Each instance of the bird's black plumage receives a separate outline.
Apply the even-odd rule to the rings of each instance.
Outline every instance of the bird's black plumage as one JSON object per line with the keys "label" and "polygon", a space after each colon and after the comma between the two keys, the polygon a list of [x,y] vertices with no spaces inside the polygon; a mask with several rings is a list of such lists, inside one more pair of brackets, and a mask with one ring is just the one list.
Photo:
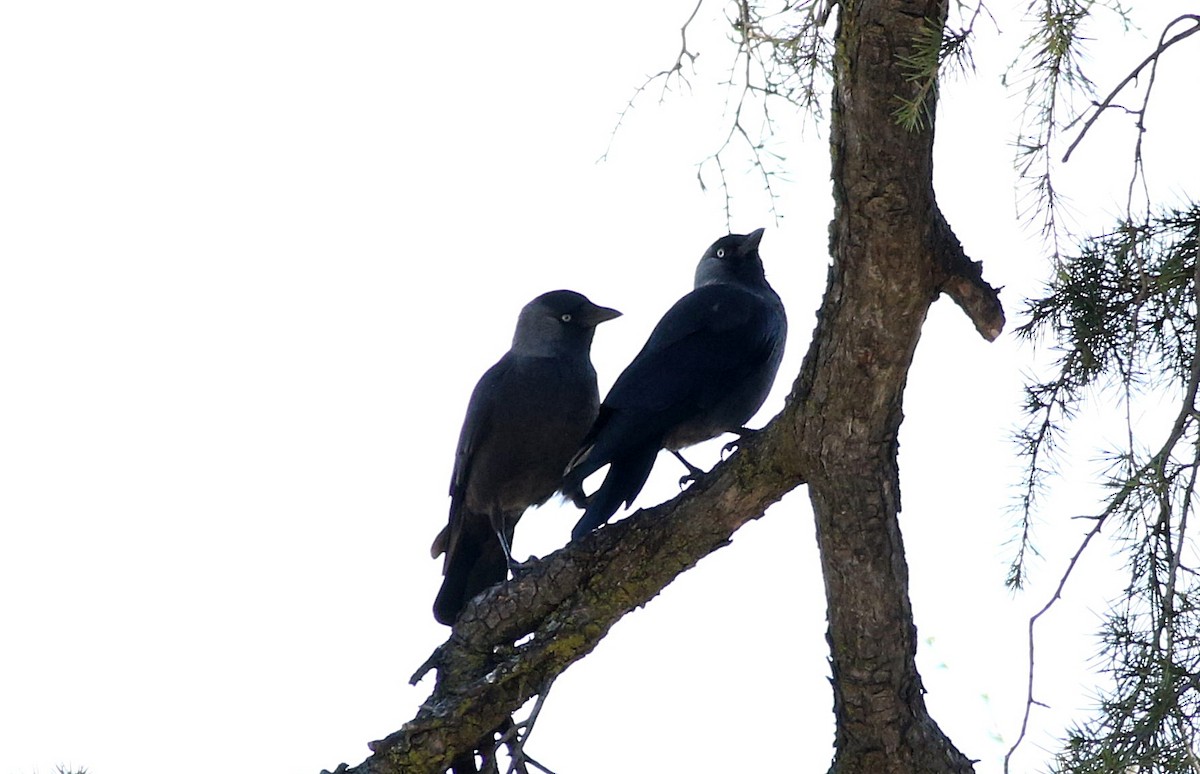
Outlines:
{"label": "bird's black plumage", "polygon": [[488,587],[507,578],[513,532],[518,519],[529,506],[545,503],[560,487],[563,471],[596,417],[599,403],[596,375],[589,356],[596,325],[621,313],[595,304],[579,293],[562,289],[543,294],[526,305],[520,313],[511,349],[481,377],[471,396],[458,443],[450,488],[451,501],[448,524],[433,542],[432,553],[435,559],[444,553],[444,580],[434,605],[435,619],[451,626],[467,601]]}
{"label": "bird's black plumage", "polygon": [[[740,432],[768,395],[782,358],[787,330],[786,316],[780,298],[766,280],[758,250],[763,228],[746,235],[726,235],[709,247],[696,268],[695,289],[679,300],[661,319],[641,351],[618,378],[600,408],[598,416],[567,471],[562,490],[586,511],[571,533],[575,539],[606,522],[622,503],[629,505],[642,489],[660,449],[677,450],[728,432]],[[602,484],[591,497],[584,496],[583,480],[606,464],[610,466]]]}

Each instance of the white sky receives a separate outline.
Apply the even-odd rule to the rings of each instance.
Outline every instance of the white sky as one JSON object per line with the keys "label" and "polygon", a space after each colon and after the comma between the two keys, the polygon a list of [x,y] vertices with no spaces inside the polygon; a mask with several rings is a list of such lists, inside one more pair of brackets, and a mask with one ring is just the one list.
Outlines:
{"label": "white sky", "polygon": [[[400,727],[429,693],[432,677],[413,689],[406,679],[448,632],[429,613],[441,575],[427,548],[445,520],[453,446],[474,380],[507,348],[518,308],[542,291],[568,286],[626,314],[599,330],[593,352],[604,390],[670,304],[690,287],[695,260],[726,227],[719,191],[700,192],[694,167],[722,138],[720,78],[729,56],[720,27],[698,25],[696,90],[661,107],[644,98],[600,165],[617,113],[643,76],[671,63],[691,2],[526,5],[274,2],[10,2],[0,2],[0,637],[0,774],[46,772],[63,763],[101,774],[215,770],[313,771],[366,757],[366,743]],[[799,490],[613,630],[602,645],[555,683],[529,752],[561,774],[618,771],[825,770],[833,743],[823,595],[806,492]],[[1082,525],[1064,518],[1088,510],[1089,442],[1104,439],[1101,424],[1073,448],[1083,464],[1066,467],[1033,592],[1013,598],[1002,588],[1017,467],[1006,437],[1016,422],[1021,376],[1035,359],[1008,334],[989,346],[947,299],[934,305],[910,380],[901,452],[905,532],[928,703],[945,732],[990,773],[1016,735],[1024,699],[1025,619],[1044,599]],[[1018,39],[1011,28],[1000,44],[980,44],[978,77],[947,83],[938,128],[937,186],[942,208],[991,283],[1004,286],[1011,321],[1043,271],[1038,242],[1015,221],[1011,148],[1021,97],[1006,96],[998,77]],[[788,305],[792,334],[781,376],[759,424],[779,409],[807,346],[826,273],[830,189],[824,133],[778,111],[777,139],[789,160],[777,224],[744,161],[733,159],[734,231],[768,227],[762,248],[769,277]],[[1016,770],[1040,764],[1065,712],[1086,702],[1095,615],[1120,582],[1097,555],[1044,630],[1040,699],[1055,707],[1039,713]],[[1154,182],[1173,194],[1197,186],[1194,140],[1194,52],[1169,59],[1147,139]],[[1072,161],[1069,180],[1085,218],[1116,212],[1127,176],[1126,152],[1109,132]],[[565,543],[578,512],[552,505],[525,516],[515,551],[543,555]],[[1151,47],[1133,32],[1119,50],[1094,47],[1107,73],[1119,74]],[[671,497],[680,467],[664,458],[640,503]],[[716,460],[716,445],[692,455],[704,465]],[[1188,3],[1157,3],[1165,18]]]}

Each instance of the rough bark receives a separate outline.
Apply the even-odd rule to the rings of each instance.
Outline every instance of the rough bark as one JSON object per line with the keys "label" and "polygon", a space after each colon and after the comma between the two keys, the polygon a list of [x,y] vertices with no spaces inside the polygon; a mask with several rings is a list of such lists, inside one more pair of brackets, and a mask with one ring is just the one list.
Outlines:
{"label": "rough bark", "polygon": [[915,662],[917,639],[908,593],[908,573],[898,520],[900,496],[897,456],[904,386],[929,305],[943,289],[961,305],[985,337],[994,339],[1004,322],[994,291],[982,281],[978,265],[970,262],[937,207],[932,185],[933,120],[912,131],[894,118],[901,99],[914,99],[918,87],[899,64],[910,59],[927,26],[940,31],[947,15],[944,0],[845,0],[840,4],[831,122],[835,216],[831,228],[832,268],[815,338],[797,396],[806,458],[803,465],[815,514],[827,596],[837,735],[833,772],[971,772],[970,761],[955,749],[928,715]]}
{"label": "rough bark", "polygon": [[651,599],[676,576],[728,542],[733,532],[806,480],[813,503],[827,591],[837,734],[833,772],[965,772],[973,769],[928,716],[915,663],[916,637],[908,595],[908,576],[897,515],[900,505],[896,441],[907,374],[930,303],[943,291],[959,303],[985,338],[995,339],[1005,323],[996,293],[982,278],[979,264],[969,261],[937,207],[932,188],[932,119],[922,131],[908,131],[895,123],[895,108],[914,88],[899,63],[927,24],[942,25],[947,6],[938,0],[842,0],[840,14],[831,135],[836,212],[831,228],[832,267],[814,339],[783,412],[725,462],[673,501],[638,513],[544,558],[519,579],[496,588],[470,603],[447,641],[422,668],[439,670],[435,689],[411,722],[372,746],[372,756],[349,772],[439,772],[596,646],[617,619]]}

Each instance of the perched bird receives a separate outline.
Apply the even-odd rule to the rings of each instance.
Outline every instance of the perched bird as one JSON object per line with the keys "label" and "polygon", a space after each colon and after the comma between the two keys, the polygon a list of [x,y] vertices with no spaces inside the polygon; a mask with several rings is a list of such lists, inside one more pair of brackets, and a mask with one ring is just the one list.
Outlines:
{"label": "perched bird", "polygon": [[483,590],[505,580],[512,565],[511,544],[516,523],[528,506],[544,504],[560,487],[563,471],[596,417],[599,403],[596,373],[589,357],[596,325],[619,316],[619,311],[596,305],[579,293],[560,289],[539,296],[521,309],[510,350],[481,377],[471,396],[457,447],[450,488],[449,522],[432,544],[433,558],[445,554],[442,585],[433,607],[436,620],[451,626],[466,603]]}
{"label": "perched bird", "polygon": [[[766,280],[758,248],[764,229],[745,235],[730,234],[712,243],[701,259],[695,272],[695,288],[669,309],[652,332],[644,347],[617,379],[600,408],[599,415],[566,472],[562,491],[586,511],[571,533],[576,539],[606,522],[623,502],[627,507],[643,488],[660,449],[672,450],[694,475],[699,472],[678,454],[678,450],[728,432],[746,434],[745,424],[762,405],[773,383],[784,351],[787,325],[783,302]],[[584,494],[582,481],[606,464],[611,465],[602,484],[590,498]]]}

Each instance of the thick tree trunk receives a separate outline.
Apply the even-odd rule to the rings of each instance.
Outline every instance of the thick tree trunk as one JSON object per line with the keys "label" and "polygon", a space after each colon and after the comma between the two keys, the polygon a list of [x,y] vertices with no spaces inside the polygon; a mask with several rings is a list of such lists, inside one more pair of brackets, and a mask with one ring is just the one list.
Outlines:
{"label": "thick tree trunk", "polygon": [[917,91],[900,66],[930,24],[940,34],[947,10],[944,1],[842,0],[837,34],[831,136],[836,213],[831,228],[832,268],[817,333],[801,383],[803,436],[822,441],[806,445],[806,469],[825,578],[837,727],[834,773],[965,772],[973,767],[928,717],[915,661],[917,639],[908,593],[908,573],[898,520],[900,501],[897,455],[904,385],[928,308],[945,283],[943,246],[957,243],[938,212],[932,189],[933,104],[923,128],[907,130],[895,119],[901,98],[910,99]]}
{"label": "thick tree trunk", "polygon": [[901,64],[928,25],[939,31],[947,13],[944,0],[840,0],[831,138],[836,209],[831,229],[832,268],[814,339],[784,411],[725,462],[672,501],[617,522],[544,558],[518,579],[497,587],[469,603],[449,639],[415,675],[436,667],[438,684],[415,718],[393,734],[372,744],[373,755],[357,767],[337,770],[359,774],[445,771],[533,696],[544,693],[557,675],[594,648],[617,619],[647,602],[680,573],[728,542],[733,533],[801,483],[809,482],[826,582],[837,731],[833,773],[912,774],[972,771],[972,766],[929,718],[915,664],[916,635],[908,593],[908,576],[897,516],[900,504],[896,441],[907,374],[928,308],[941,291],[954,298],[989,341],[999,334],[1005,320],[995,291],[982,280],[980,264],[970,262],[937,208],[932,189],[932,117],[921,131],[907,131],[894,120],[899,101],[915,92]]}

